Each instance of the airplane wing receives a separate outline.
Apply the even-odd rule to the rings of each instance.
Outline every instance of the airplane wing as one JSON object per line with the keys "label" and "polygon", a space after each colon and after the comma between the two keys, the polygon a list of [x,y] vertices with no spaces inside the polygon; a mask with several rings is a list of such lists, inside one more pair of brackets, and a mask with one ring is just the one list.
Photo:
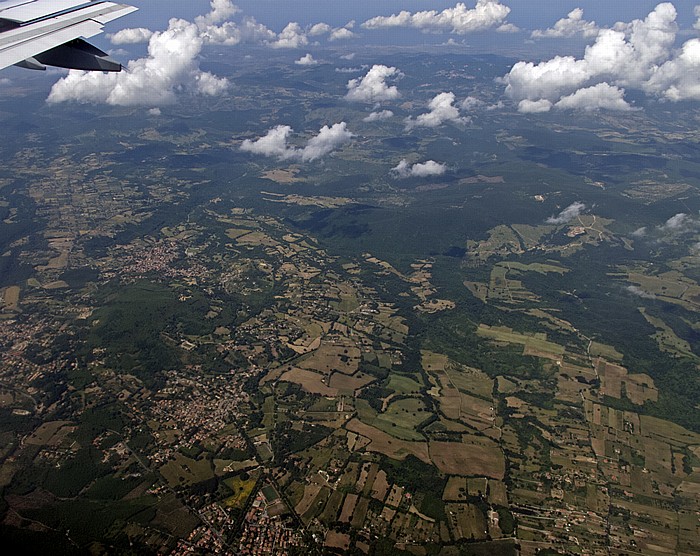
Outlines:
{"label": "airplane wing", "polygon": [[68,0],[10,0],[0,2],[0,69],[13,65],[31,69],[46,69],[46,65],[75,69],[102,71],[121,71],[122,65],[110,59],[108,55],[84,40],[101,33],[105,24],[135,11],[136,7],[105,1]]}

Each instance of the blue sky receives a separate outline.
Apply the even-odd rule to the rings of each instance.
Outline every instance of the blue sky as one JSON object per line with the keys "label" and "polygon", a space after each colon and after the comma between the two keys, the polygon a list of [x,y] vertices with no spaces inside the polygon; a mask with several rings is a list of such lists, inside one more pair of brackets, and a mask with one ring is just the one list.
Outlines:
{"label": "blue sky", "polygon": [[[402,10],[415,11],[433,9],[439,10],[454,6],[457,1],[435,0],[382,0],[370,1],[362,0],[354,2],[345,0],[240,0],[236,3],[246,15],[250,15],[277,31],[291,20],[306,24],[322,21],[335,25],[341,25],[354,18],[359,23],[373,16],[388,15]],[[609,25],[615,22],[645,17],[659,2],[647,0],[505,0],[501,2],[512,8],[508,21],[527,30],[547,27],[576,7],[584,9],[586,19],[595,21],[600,25]],[[128,18],[129,24],[148,26],[155,28],[164,27],[170,17],[182,17],[191,18],[208,10],[209,0],[121,0],[139,7],[141,11]],[[678,23],[683,28],[690,28],[694,20],[693,9],[700,0],[677,0],[673,2],[678,12]],[[475,0],[465,0],[468,7],[474,6]]]}

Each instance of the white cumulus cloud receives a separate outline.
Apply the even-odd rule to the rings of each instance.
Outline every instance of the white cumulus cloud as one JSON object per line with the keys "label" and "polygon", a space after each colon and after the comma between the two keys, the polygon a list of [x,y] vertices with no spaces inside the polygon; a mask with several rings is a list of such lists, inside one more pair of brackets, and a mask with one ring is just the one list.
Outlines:
{"label": "white cumulus cloud", "polygon": [[229,19],[235,14],[240,12],[240,9],[229,0],[211,0],[210,5],[210,12],[205,15],[196,17],[195,22],[199,27],[203,27],[220,23]]}
{"label": "white cumulus cloud", "polygon": [[304,30],[298,22],[290,22],[278,35],[276,39],[269,44],[274,48],[299,48],[309,44],[308,38]]}
{"label": "white cumulus cloud", "polygon": [[332,30],[329,36],[329,41],[345,40],[353,38],[357,36],[352,30],[346,27],[343,27]]}
{"label": "white cumulus cloud", "polygon": [[178,91],[210,95],[219,94],[229,86],[227,80],[202,71],[199,67],[198,58],[203,42],[196,24],[180,19],[170,19],[168,30],[154,33],[149,42],[147,57],[128,62],[128,72],[112,73],[73,71],[53,85],[47,101],[51,103],[74,101],[84,103],[103,103],[122,106],[139,105],[158,106],[174,102]]}
{"label": "white cumulus cloud", "polygon": [[364,22],[361,26],[367,29],[379,29],[397,27],[409,27],[419,29],[423,31],[446,31],[458,34],[464,34],[489,29],[501,25],[510,12],[510,8],[502,4],[497,0],[478,0],[474,8],[469,8],[463,3],[458,3],[452,8],[448,8],[442,11],[432,10],[412,13],[405,11],[389,16],[378,16]]}
{"label": "white cumulus cloud", "polygon": [[443,175],[447,169],[446,165],[430,160],[423,163],[418,163],[411,165],[403,158],[398,165],[391,170],[398,178],[423,177]]}
{"label": "white cumulus cloud", "polygon": [[576,60],[573,56],[557,57],[537,64],[530,62],[517,62],[506,76],[506,95],[518,101],[525,100],[534,101],[558,99],[562,96],[574,92],[590,79],[588,64],[583,60]]}
{"label": "white cumulus cloud", "polygon": [[415,120],[410,118],[406,118],[406,128],[411,129],[415,127],[437,127],[448,121],[459,123],[468,123],[469,119],[461,116],[458,108],[454,106],[455,96],[453,92],[444,92],[435,96],[428,104],[429,112],[419,115]]}
{"label": "white cumulus cloud", "polygon": [[[297,42],[305,40],[301,37],[320,37],[326,35],[329,42],[354,38],[357,36],[352,30],[355,25],[355,21],[351,19],[345,26],[334,28],[328,24],[323,22],[312,25],[303,30],[296,24],[295,34],[292,41],[288,44],[293,45]],[[275,46],[274,41],[271,45]],[[281,48],[281,45],[276,46]]]}
{"label": "white cumulus cloud", "polygon": [[276,157],[281,160],[294,159],[310,162],[325,156],[351,140],[353,134],[347,130],[347,125],[344,121],[330,126],[325,125],[320,129],[318,134],[310,139],[303,148],[296,148],[288,145],[288,139],[293,131],[290,126],[280,125],[270,129],[266,135],[254,141],[250,140],[244,140],[239,148],[243,151],[270,157]]}
{"label": "white cumulus cloud", "polygon": [[279,49],[289,49],[302,48],[310,43],[309,37],[316,37],[332,33],[338,30],[323,22],[304,27],[297,22],[289,22],[279,34],[258,22],[252,17],[246,17],[237,23],[228,19],[241,11],[228,0],[212,0],[211,5],[211,10],[207,15],[195,17],[195,22],[205,43],[232,46],[241,43],[260,44]]}
{"label": "white cumulus cloud", "polygon": [[194,76],[195,90],[199,93],[210,96],[218,96],[224,93],[228,88],[230,84],[227,79],[217,77],[211,73],[198,71]]}
{"label": "white cumulus cloud", "polygon": [[353,136],[351,132],[347,130],[347,126],[345,122],[337,123],[330,127],[324,126],[320,129],[319,134],[309,140],[307,144],[301,151],[300,157],[304,161],[312,161],[320,158],[330,153],[350,141]]}
{"label": "white cumulus cloud", "polygon": [[[327,34],[328,41],[334,41],[356,37],[352,30],[356,21],[349,21],[345,26],[336,28],[322,22],[303,27],[298,22],[291,22],[278,34],[248,15],[237,22],[229,19],[242,11],[229,0],[211,0],[209,12],[194,18],[194,23],[204,44],[234,46],[243,43],[264,45],[274,48],[283,49],[301,48],[310,44],[310,37],[319,37]],[[107,36],[116,45],[143,43],[148,42],[153,34],[151,30],[144,28],[125,29]]]}
{"label": "white cumulus cloud", "polygon": [[572,219],[577,218],[586,207],[583,203],[579,202],[575,202],[570,205],[561,211],[558,215],[551,217],[546,220],[546,223],[551,224],[558,225],[565,224],[572,220]]}
{"label": "white cumulus cloud", "polygon": [[525,99],[520,101],[518,105],[518,111],[522,113],[542,113],[549,112],[553,105],[550,101],[546,99],[542,99],[534,101],[529,99]]}
{"label": "white cumulus cloud", "polygon": [[290,151],[294,151],[287,144],[287,138],[293,131],[290,126],[283,125],[279,125],[267,131],[269,132],[263,137],[254,141],[247,139],[242,142],[240,149],[243,151],[282,159],[291,158]]}
{"label": "white cumulus cloud", "polygon": [[276,35],[263,26],[262,27],[268,32],[268,36],[260,36],[256,42],[265,44],[273,48],[282,49],[293,49],[305,47],[310,44],[309,38],[315,38],[327,35],[328,41],[333,41],[353,38],[356,36],[351,29],[355,26],[355,21],[350,21],[343,27],[334,28],[327,24],[322,22],[305,27],[296,22],[289,22],[282,31]]}
{"label": "white cumulus cloud", "polygon": [[212,44],[233,46],[243,42],[262,43],[275,40],[276,34],[265,26],[259,23],[252,17],[244,18],[239,24],[228,19],[241,11],[229,0],[211,0],[210,5],[210,12],[204,15],[195,17],[195,23],[205,44]]}
{"label": "white cumulus cloud", "polygon": [[496,31],[500,33],[507,33],[509,34],[516,33],[520,32],[520,28],[515,25],[511,23],[505,23],[496,28]]}
{"label": "white cumulus cloud", "polygon": [[277,35],[263,24],[259,23],[252,17],[248,17],[243,20],[242,24],[237,27],[241,41],[254,44],[261,43],[266,44],[273,40]]}
{"label": "white cumulus cloud", "polygon": [[[690,39],[678,50],[673,50],[678,28],[676,21],[676,10],[672,3],[660,3],[645,19],[637,19],[627,23],[616,23],[613,28],[599,30],[593,43],[586,48],[583,57],[559,56],[537,63],[523,61],[516,63],[504,78],[507,96],[519,103],[521,110],[535,106],[546,107],[545,100],[555,106],[561,101],[559,108],[574,107],[582,110],[584,100],[589,100],[593,109],[630,109],[624,99],[624,88],[634,88],[655,96],[673,101],[694,99],[700,101],[700,39]],[[581,88],[589,90],[575,95]],[[563,100],[574,95],[573,99]]]}
{"label": "white cumulus cloud", "polygon": [[380,111],[373,111],[367,116],[362,120],[365,122],[370,122],[383,121],[389,119],[395,115],[391,110],[382,110]]}
{"label": "white cumulus cloud", "polygon": [[295,61],[295,65],[308,66],[317,65],[318,61],[314,59],[312,55],[308,52],[306,55]]}
{"label": "white cumulus cloud", "polygon": [[576,8],[568,13],[567,17],[559,20],[552,27],[545,30],[536,30],[531,33],[532,38],[555,38],[581,36],[588,38],[598,35],[599,29],[595,22],[583,20],[583,10],[580,8]]}
{"label": "white cumulus cloud", "polygon": [[332,31],[332,27],[324,22],[312,25],[309,29],[307,34],[312,37],[315,37],[330,33]]}
{"label": "white cumulus cloud", "polygon": [[603,109],[613,111],[628,111],[633,109],[624,99],[625,90],[605,83],[600,83],[592,87],[579,89],[574,93],[560,99],[554,106],[558,109],[565,109],[590,111]]}
{"label": "white cumulus cloud", "polygon": [[107,35],[113,45],[118,45],[148,43],[154,32],[146,28],[127,28],[121,30],[116,33]]}
{"label": "white cumulus cloud", "polygon": [[692,39],[684,43],[677,57],[667,61],[656,70],[645,86],[646,90],[671,101],[692,100],[700,100],[700,39]]}
{"label": "white cumulus cloud", "polygon": [[397,99],[400,95],[396,86],[387,84],[387,79],[396,78],[400,76],[400,71],[394,67],[388,67],[384,65],[374,65],[364,77],[350,80],[347,85],[348,92],[345,98],[351,101],[364,102],[374,102]]}
{"label": "white cumulus cloud", "polygon": [[[210,44],[233,46],[242,43],[262,44],[275,48],[300,48],[309,44],[309,36],[329,35],[329,41],[351,37],[354,20],[336,29],[322,22],[305,28],[295,22],[290,22],[278,35],[250,16],[236,22],[229,19],[240,12],[239,8],[229,0],[211,0],[209,13],[196,17],[192,23],[182,19],[171,19],[167,31],[155,32],[145,28],[125,29],[110,36],[114,44],[134,44],[140,42],[149,42],[148,57],[128,62],[128,72],[104,75],[99,73],[73,72],[54,85],[48,99],[51,103],[67,101],[102,103],[118,105],[160,105],[174,102],[177,93],[181,91],[209,95],[220,95],[228,86],[228,80],[200,71],[198,60],[203,45]],[[311,63],[312,57],[301,58],[300,63]]]}

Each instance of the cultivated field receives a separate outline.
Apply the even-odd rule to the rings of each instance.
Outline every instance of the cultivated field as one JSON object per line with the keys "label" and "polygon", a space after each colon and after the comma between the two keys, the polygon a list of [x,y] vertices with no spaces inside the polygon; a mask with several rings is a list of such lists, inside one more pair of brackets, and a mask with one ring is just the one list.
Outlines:
{"label": "cultivated field", "polygon": [[496,443],[486,438],[464,435],[462,443],[430,441],[429,446],[429,451],[432,461],[440,471],[448,475],[475,476],[488,477],[501,480],[505,473],[505,461],[502,451]]}
{"label": "cultivated field", "polygon": [[371,443],[364,449],[374,452],[381,453],[395,459],[404,460],[410,453],[426,463],[431,462],[428,452],[428,444],[424,442],[410,442],[397,439],[374,427],[365,424],[356,418],[347,423],[346,428],[369,439]]}

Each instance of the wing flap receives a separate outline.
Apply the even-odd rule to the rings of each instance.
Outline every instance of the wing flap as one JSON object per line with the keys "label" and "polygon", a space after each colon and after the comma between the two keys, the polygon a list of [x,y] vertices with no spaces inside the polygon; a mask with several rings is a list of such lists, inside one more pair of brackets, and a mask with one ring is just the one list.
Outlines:
{"label": "wing flap", "polygon": [[91,71],[119,72],[122,68],[121,64],[113,60],[104,52],[92,45],[81,39],[74,39],[69,42],[56,47],[37,55],[36,59],[40,64],[58,67]]}
{"label": "wing flap", "polygon": [[104,25],[105,24],[136,11],[138,10],[138,8],[131,6],[120,4],[111,4],[114,6],[113,10],[104,13],[100,15],[92,18],[96,21]]}
{"label": "wing flap", "polygon": [[53,32],[42,35],[31,40],[20,42],[0,51],[0,67],[8,67],[29,58],[36,56],[41,53],[52,49],[72,40],[82,37],[87,38],[94,36],[102,32],[102,26],[94,21],[85,21],[66,28],[60,29]]}
{"label": "wing flap", "polygon": [[[87,0],[31,0],[29,1],[0,3],[0,18],[6,19],[21,23],[25,23],[43,17],[49,16],[53,14],[76,8],[87,3]],[[9,5],[3,9],[3,4]]]}

